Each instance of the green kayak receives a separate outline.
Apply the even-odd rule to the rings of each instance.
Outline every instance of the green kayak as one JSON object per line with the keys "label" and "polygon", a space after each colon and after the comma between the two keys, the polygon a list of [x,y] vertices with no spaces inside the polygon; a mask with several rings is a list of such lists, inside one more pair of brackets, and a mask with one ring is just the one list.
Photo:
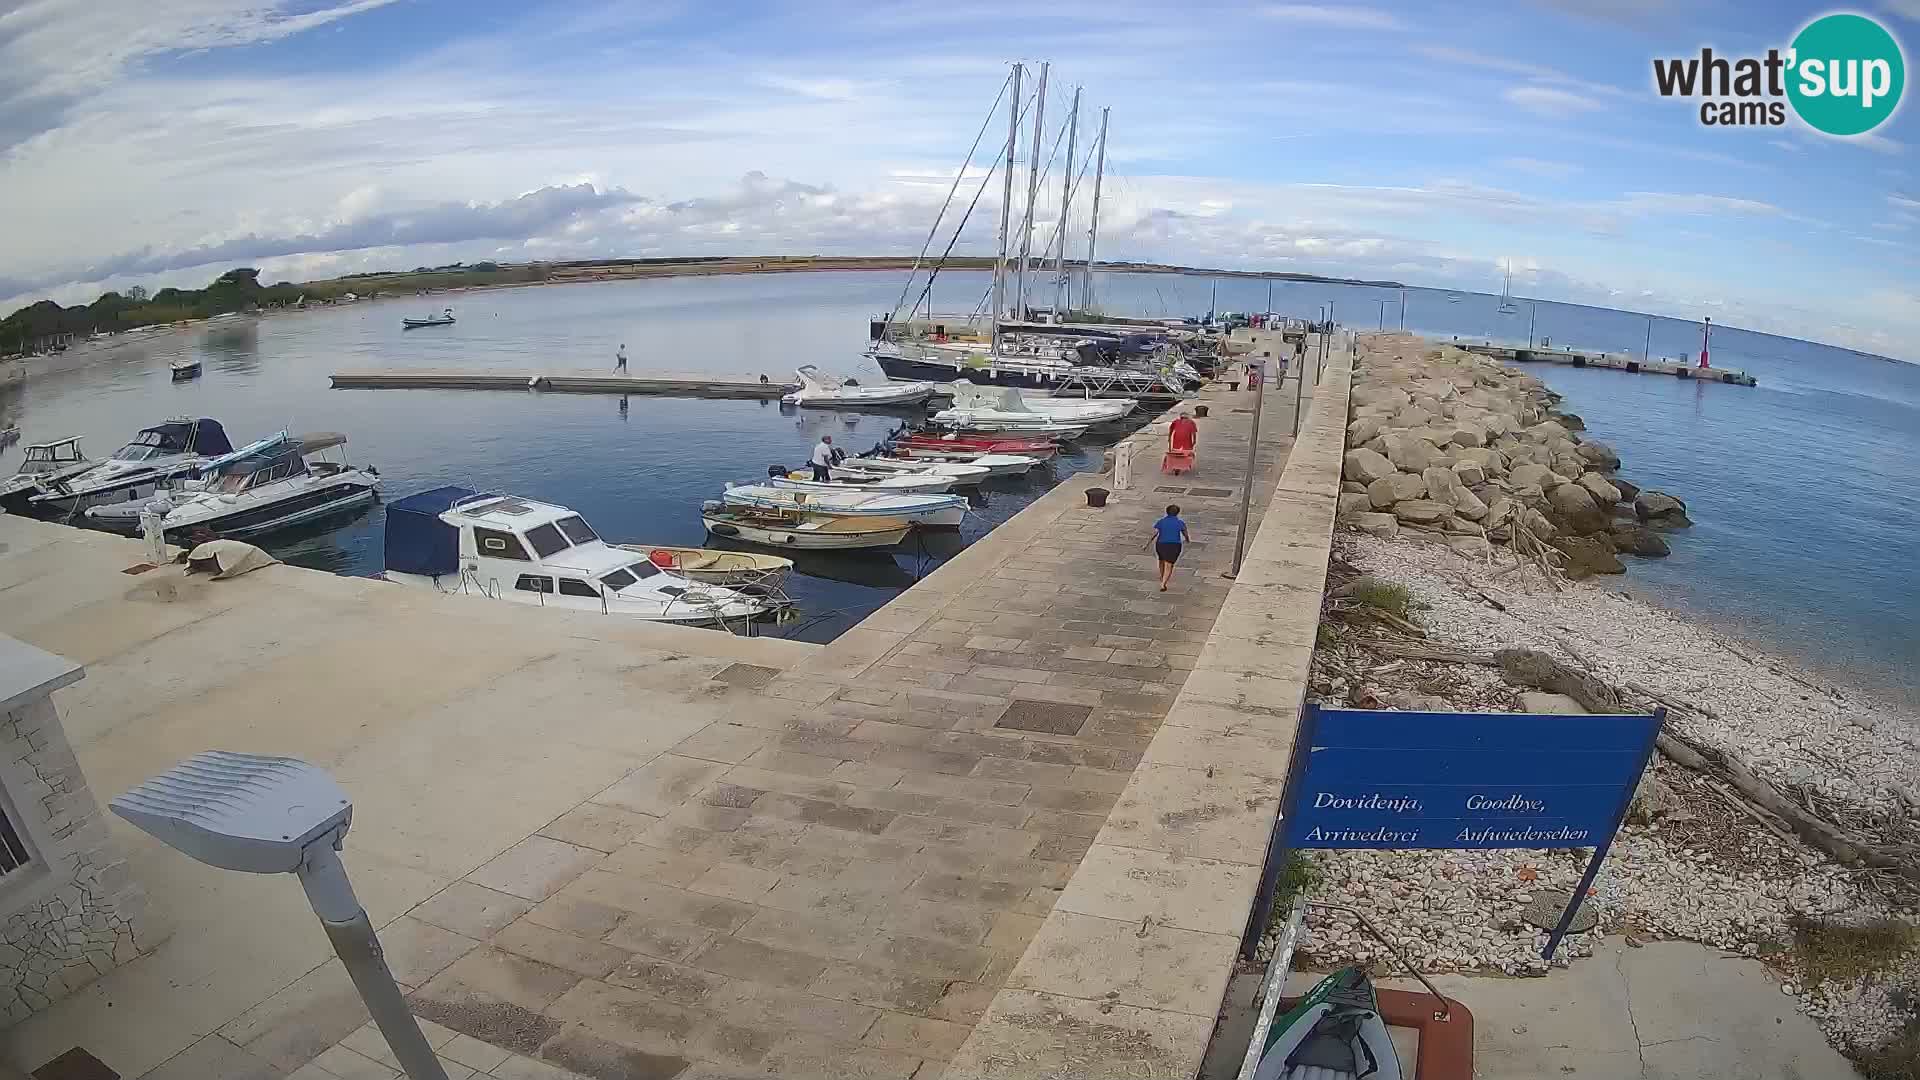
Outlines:
{"label": "green kayak", "polygon": [[1253,1080],[1400,1080],[1402,1072],[1370,978],[1361,967],[1347,967],[1323,979],[1286,1014],[1275,1019],[1268,1034]]}

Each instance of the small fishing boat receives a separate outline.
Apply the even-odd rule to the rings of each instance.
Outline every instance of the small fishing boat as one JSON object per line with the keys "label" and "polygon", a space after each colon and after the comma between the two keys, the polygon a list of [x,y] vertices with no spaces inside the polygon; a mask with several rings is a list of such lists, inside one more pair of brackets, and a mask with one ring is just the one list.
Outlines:
{"label": "small fishing boat", "polygon": [[214,458],[234,452],[222,425],[209,418],[195,420],[181,417],[141,430],[136,437],[106,460],[79,474],[46,480],[40,492],[28,498],[33,505],[71,513],[96,505],[149,497],[172,479],[194,474]]}
{"label": "small fishing boat", "polygon": [[836,550],[889,547],[902,541],[913,527],[911,522],[895,517],[830,517],[744,506],[725,506],[718,502],[703,503],[702,518],[708,529],[715,536],[773,547],[800,550]]}
{"label": "small fishing boat", "polygon": [[946,386],[953,400],[952,410],[989,411],[1019,415],[1030,414],[1057,422],[1098,424],[1118,421],[1134,411],[1139,403],[1133,398],[1080,398],[1028,396],[1015,387],[984,386],[966,382],[956,382]]}
{"label": "small fishing boat", "polygon": [[206,466],[204,479],[182,481],[175,489],[158,491],[153,497],[91,507],[86,512],[87,520],[99,527],[137,533],[142,513],[150,507],[160,512],[163,535],[172,538],[186,537],[204,530],[220,538],[247,539],[373,503],[381,482],[377,470],[347,464],[341,451],[335,460],[321,455],[345,445],[346,436],[335,433],[317,433],[294,437],[284,432]]}
{"label": "small fishing boat", "polygon": [[945,434],[913,433],[895,438],[894,443],[899,449],[940,451],[945,452],[968,451],[978,454],[1025,456],[1038,460],[1049,460],[1058,454],[1058,446],[1049,438],[1030,438],[1009,436],[993,437],[950,432]]}
{"label": "small fishing boat", "polygon": [[455,320],[451,307],[444,309],[442,314],[429,316],[423,319],[403,318],[403,329],[411,329],[436,326],[451,325]]}
{"label": "small fishing boat", "polygon": [[728,505],[833,517],[873,518],[878,517],[899,518],[925,527],[959,527],[969,506],[966,498],[948,494],[902,494],[864,490],[807,491],[763,485],[740,485],[728,487],[722,499]]}
{"label": "small fishing boat", "polygon": [[1374,987],[1363,968],[1348,967],[1324,978],[1285,1015],[1274,1019],[1253,1075],[1255,1080],[1386,1080],[1404,1075],[1387,1026],[1381,1015]]}
{"label": "small fishing boat", "polygon": [[792,560],[777,556],[729,550],[657,545],[613,544],[617,549],[642,553],[655,565],[680,576],[705,584],[729,586],[755,592],[777,593],[782,591],[786,579],[795,566]]}
{"label": "small fishing boat", "polygon": [[966,449],[929,448],[900,446],[892,449],[897,460],[920,464],[960,464],[986,468],[990,477],[1025,475],[1031,468],[1046,459],[1034,456],[1009,454],[996,454]]}
{"label": "small fishing boat", "polygon": [[82,437],[76,436],[41,444],[29,444],[23,448],[23,460],[12,475],[0,480],[0,508],[21,511],[27,510],[31,496],[44,492],[48,483],[74,476],[93,468],[97,463],[87,458],[78,447]]}
{"label": "small fishing boat", "polygon": [[[831,473],[836,479],[854,479],[899,476],[929,475],[947,478],[953,487],[975,486],[992,474],[991,469],[975,464],[911,461],[881,456],[860,456],[844,459],[832,466]],[[1024,459],[1029,466],[1031,459]]]}
{"label": "small fishing boat", "polygon": [[730,619],[745,622],[777,611],[779,602],[723,586],[703,584],[661,568],[647,555],[603,543],[582,517],[565,507],[496,493],[484,494],[457,487],[443,487],[407,496],[386,508],[384,579],[450,594],[466,594],[529,605],[592,612],[647,621],[694,625],[725,625]]}
{"label": "small fishing boat", "polygon": [[1091,425],[1085,422],[1075,423],[1056,421],[1035,414],[1022,415],[989,410],[946,409],[934,414],[928,423],[938,429],[966,434],[1007,434],[1041,436],[1064,442],[1070,442],[1085,434]]}
{"label": "small fishing boat", "polygon": [[175,359],[170,365],[171,379],[175,381],[183,381],[197,378],[202,372],[202,361],[196,357]]}
{"label": "small fishing boat", "polygon": [[933,383],[913,382],[888,383],[875,386],[862,386],[853,381],[820,372],[816,366],[811,364],[799,367],[796,372],[801,388],[782,397],[782,403],[808,407],[856,408],[863,407],[892,408],[910,406],[923,403],[936,394],[938,388]]}
{"label": "small fishing boat", "polygon": [[782,473],[770,473],[767,482],[771,486],[804,490],[835,491],[868,491],[879,490],[897,493],[946,493],[952,486],[952,479],[940,476],[908,474],[882,477],[836,476],[829,482],[813,481],[811,471],[796,470]]}

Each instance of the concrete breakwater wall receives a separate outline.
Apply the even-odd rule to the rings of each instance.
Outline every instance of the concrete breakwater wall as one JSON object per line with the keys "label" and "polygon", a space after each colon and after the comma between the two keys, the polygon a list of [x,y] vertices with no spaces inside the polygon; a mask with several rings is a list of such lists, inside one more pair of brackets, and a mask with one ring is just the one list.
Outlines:
{"label": "concrete breakwater wall", "polygon": [[1409,335],[1375,335],[1353,381],[1340,500],[1341,521],[1376,535],[1392,537],[1405,528],[1430,533],[1461,555],[1487,559],[1499,544],[1577,576],[1624,572],[1618,553],[1664,556],[1670,549],[1658,530],[1688,526],[1684,502],[1659,491],[1643,491],[1615,475],[1621,459],[1606,443],[1581,438],[1584,423],[1575,415],[1556,410],[1560,399],[1537,378],[1453,346],[1432,347]]}

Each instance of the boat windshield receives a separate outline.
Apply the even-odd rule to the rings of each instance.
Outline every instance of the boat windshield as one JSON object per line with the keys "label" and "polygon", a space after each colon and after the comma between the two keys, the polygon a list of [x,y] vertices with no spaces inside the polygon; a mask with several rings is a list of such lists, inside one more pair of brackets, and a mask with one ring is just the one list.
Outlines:
{"label": "boat windshield", "polygon": [[633,575],[629,573],[624,569],[618,569],[600,578],[601,582],[611,589],[616,590],[622,589],[633,583],[635,579]]}
{"label": "boat windshield", "polygon": [[538,526],[527,531],[526,538],[541,558],[549,557],[571,546],[568,541],[554,525],[548,524]]}
{"label": "boat windshield", "polygon": [[602,583],[615,590],[623,589],[637,580],[655,576],[663,572],[650,561],[642,560],[611,572],[599,578]]}
{"label": "boat windshield", "polygon": [[561,519],[557,523],[559,529],[574,546],[599,539],[595,533],[579,515],[572,515]]}
{"label": "boat windshield", "polygon": [[216,490],[221,493],[236,494],[244,490],[251,478],[251,474],[245,473],[233,473],[220,476]]}
{"label": "boat windshield", "polygon": [[114,460],[134,462],[145,461],[160,456],[163,452],[161,448],[155,445],[144,445],[137,443],[132,443],[121,448],[112,455]]}

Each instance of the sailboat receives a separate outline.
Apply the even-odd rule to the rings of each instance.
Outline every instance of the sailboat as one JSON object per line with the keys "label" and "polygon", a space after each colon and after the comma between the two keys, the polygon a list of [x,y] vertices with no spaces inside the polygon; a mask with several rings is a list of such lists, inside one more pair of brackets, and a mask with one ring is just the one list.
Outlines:
{"label": "sailboat", "polygon": [[1500,314],[1514,314],[1519,310],[1512,297],[1511,290],[1511,267],[1510,262],[1506,265],[1505,279],[1501,302],[1497,310]]}

